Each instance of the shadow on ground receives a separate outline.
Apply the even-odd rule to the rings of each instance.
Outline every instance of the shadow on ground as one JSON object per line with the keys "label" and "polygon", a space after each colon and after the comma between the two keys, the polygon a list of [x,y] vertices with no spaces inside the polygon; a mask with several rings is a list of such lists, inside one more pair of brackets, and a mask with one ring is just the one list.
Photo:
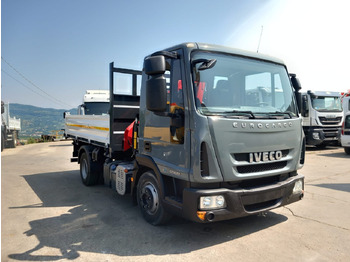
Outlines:
{"label": "shadow on ground", "polygon": [[[150,225],[143,220],[137,206],[132,206],[130,197],[122,197],[102,185],[93,187],[85,187],[80,183],[79,171],[46,173],[24,176],[25,179],[43,203],[41,204],[17,207],[10,207],[14,209],[23,208],[31,212],[37,208],[56,207],[72,207],[68,212],[53,217],[31,221],[29,223],[31,229],[25,232],[26,236],[35,236],[40,243],[24,253],[10,254],[9,258],[17,260],[38,261],[47,260],[51,261],[63,259],[74,259],[80,256],[79,251],[107,254],[114,254],[120,256],[140,256],[152,254],[156,255],[179,254],[187,253],[243,237],[286,221],[288,217],[270,212],[263,216],[253,216],[209,224],[198,224],[178,218],[173,219],[168,225],[156,227]],[[57,248],[62,255],[47,255],[46,247]]]}
{"label": "shadow on ground", "polygon": [[349,192],[350,194],[350,183],[334,183],[330,184],[316,184],[312,186],[316,186],[324,188],[336,190],[340,191]]}

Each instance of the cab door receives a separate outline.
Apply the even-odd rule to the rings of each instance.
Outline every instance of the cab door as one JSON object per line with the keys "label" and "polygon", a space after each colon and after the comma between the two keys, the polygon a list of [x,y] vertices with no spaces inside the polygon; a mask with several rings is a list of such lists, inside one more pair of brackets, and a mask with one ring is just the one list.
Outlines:
{"label": "cab door", "polygon": [[161,116],[145,109],[144,116],[144,122],[143,133],[140,139],[140,151],[145,155],[149,155],[154,160],[162,174],[185,180],[188,179],[190,160],[190,136],[188,131],[188,112],[186,112],[186,99],[184,99],[185,89],[183,78],[184,74],[182,60],[183,55],[182,50],[173,50],[178,53],[178,58],[166,58],[166,69],[165,76],[167,84],[167,109],[166,116]]}

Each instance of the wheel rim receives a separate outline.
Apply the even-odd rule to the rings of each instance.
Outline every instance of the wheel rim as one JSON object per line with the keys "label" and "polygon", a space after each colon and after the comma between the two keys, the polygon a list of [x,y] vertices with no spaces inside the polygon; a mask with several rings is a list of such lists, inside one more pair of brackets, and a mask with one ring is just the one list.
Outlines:
{"label": "wheel rim", "polygon": [[140,197],[141,203],[143,208],[147,213],[152,215],[156,213],[158,209],[159,201],[158,193],[155,187],[152,183],[148,183],[143,186]]}
{"label": "wheel rim", "polygon": [[83,159],[82,161],[81,172],[82,178],[85,180],[87,178],[88,166],[86,159]]}

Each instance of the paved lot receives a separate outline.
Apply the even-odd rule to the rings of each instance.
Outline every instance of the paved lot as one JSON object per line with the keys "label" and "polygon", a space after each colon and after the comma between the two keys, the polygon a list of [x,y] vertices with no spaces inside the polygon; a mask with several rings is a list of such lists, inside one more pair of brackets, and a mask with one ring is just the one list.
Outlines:
{"label": "paved lot", "polygon": [[259,216],[254,216],[211,224],[198,224],[176,218],[167,226],[155,227],[148,224],[142,219],[137,207],[131,205],[128,197],[121,197],[103,186],[86,187],[81,184],[77,163],[70,163],[72,147],[69,141],[22,146],[15,149],[6,149],[1,154],[1,261],[55,261],[59,260],[92,261],[285,261],[350,261],[350,159],[341,148],[333,148],[322,150],[308,149],[305,168],[301,171],[306,177],[305,198],[301,201]]}

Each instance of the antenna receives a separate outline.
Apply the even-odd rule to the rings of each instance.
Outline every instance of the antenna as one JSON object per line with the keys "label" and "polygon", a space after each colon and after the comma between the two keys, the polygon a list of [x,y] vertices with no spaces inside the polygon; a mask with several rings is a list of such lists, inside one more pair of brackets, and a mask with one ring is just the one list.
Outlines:
{"label": "antenna", "polygon": [[257,54],[259,51],[260,45],[263,32],[263,26],[261,26],[261,31],[259,40],[257,50]]}

